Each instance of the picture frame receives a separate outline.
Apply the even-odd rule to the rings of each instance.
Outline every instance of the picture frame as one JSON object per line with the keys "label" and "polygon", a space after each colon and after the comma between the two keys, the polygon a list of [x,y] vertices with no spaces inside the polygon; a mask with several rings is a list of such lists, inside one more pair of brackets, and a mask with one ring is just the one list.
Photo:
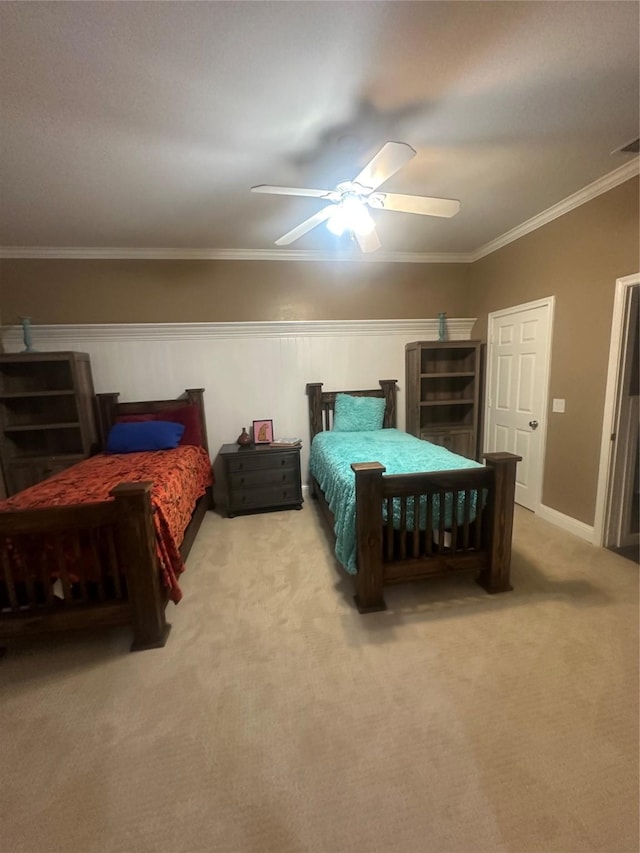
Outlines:
{"label": "picture frame", "polygon": [[273,421],[269,419],[253,420],[253,442],[255,445],[270,444],[273,440]]}

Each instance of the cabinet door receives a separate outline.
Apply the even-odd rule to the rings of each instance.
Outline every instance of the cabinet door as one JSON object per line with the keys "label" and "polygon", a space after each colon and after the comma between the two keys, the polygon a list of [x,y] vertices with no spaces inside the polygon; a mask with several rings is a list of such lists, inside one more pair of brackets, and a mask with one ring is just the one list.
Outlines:
{"label": "cabinet door", "polygon": [[472,459],[475,457],[474,434],[472,430],[462,430],[432,431],[424,430],[420,437],[425,440],[437,445],[445,447],[454,453]]}
{"label": "cabinet door", "polygon": [[40,482],[80,461],[83,457],[79,456],[75,458],[58,459],[54,458],[28,461],[9,461],[6,466],[6,486],[8,495],[12,495]]}

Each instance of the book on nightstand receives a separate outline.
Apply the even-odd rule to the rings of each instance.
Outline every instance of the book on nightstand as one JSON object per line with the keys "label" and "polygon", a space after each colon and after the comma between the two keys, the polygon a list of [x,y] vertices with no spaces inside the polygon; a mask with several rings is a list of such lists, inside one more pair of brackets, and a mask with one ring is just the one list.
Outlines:
{"label": "book on nightstand", "polygon": [[278,439],[274,439],[270,444],[271,447],[298,447],[301,443],[301,439],[297,438],[282,438]]}

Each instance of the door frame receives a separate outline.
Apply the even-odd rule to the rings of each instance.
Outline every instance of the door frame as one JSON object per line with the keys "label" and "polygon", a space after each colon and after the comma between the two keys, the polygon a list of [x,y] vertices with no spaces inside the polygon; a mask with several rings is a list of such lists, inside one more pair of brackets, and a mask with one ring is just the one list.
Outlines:
{"label": "door frame", "polygon": [[640,272],[616,279],[605,397],[597,491],[594,524],[593,545],[603,546],[608,524],[609,507],[608,502],[612,473],[614,445],[610,438],[616,427],[618,411],[618,389],[623,352],[622,347],[625,338],[624,319],[624,311],[628,288],[640,284]]}
{"label": "door frame", "polygon": [[496,311],[488,314],[487,368],[486,373],[484,395],[485,403],[483,415],[483,444],[486,453],[490,394],[495,340],[494,329],[495,319],[537,308],[546,308],[548,313],[548,331],[542,369],[543,405],[542,423],[539,428],[540,442],[540,450],[537,477],[538,485],[535,496],[533,512],[538,514],[541,506],[544,469],[546,454],[546,447],[549,401],[549,387],[555,302],[554,295]]}

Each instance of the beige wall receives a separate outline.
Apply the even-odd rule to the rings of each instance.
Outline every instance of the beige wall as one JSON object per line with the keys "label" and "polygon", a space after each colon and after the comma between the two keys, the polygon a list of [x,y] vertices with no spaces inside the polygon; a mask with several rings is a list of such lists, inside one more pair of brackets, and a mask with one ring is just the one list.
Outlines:
{"label": "beige wall", "polygon": [[429,318],[444,310],[450,316],[467,317],[469,264],[387,264],[376,262],[180,261],[84,260],[1,260],[0,265],[0,314],[7,325],[18,323],[20,316],[31,316],[33,324],[208,322],[311,320],[400,319]]}
{"label": "beige wall", "polygon": [[549,395],[567,399],[566,415],[550,415],[543,487],[543,504],[589,525],[593,524],[615,278],[639,271],[638,179],[633,179],[473,264],[386,264],[374,262],[171,261],[0,260],[0,315],[5,324],[16,324],[20,315],[32,317],[34,325],[85,323],[212,322],[294,320],[407,319],[433,317],[442,310],[450,316],[478,317],[474,337],[486,339],[487,313],[550,295],[557,297]]}
{"label": "beige wall", "polygon": [[552,295],[556,296],[550,377],[549,398],[566,398],[566,414],[549,413],[542,500],[543,504],[589,525],[594,523],[595,506],[613,303],[616,278],[640,271],[638,179],[634,179],[587,203],[472,265],[469,316],[479,317],[473,335],[486,341],[487,313]]}

